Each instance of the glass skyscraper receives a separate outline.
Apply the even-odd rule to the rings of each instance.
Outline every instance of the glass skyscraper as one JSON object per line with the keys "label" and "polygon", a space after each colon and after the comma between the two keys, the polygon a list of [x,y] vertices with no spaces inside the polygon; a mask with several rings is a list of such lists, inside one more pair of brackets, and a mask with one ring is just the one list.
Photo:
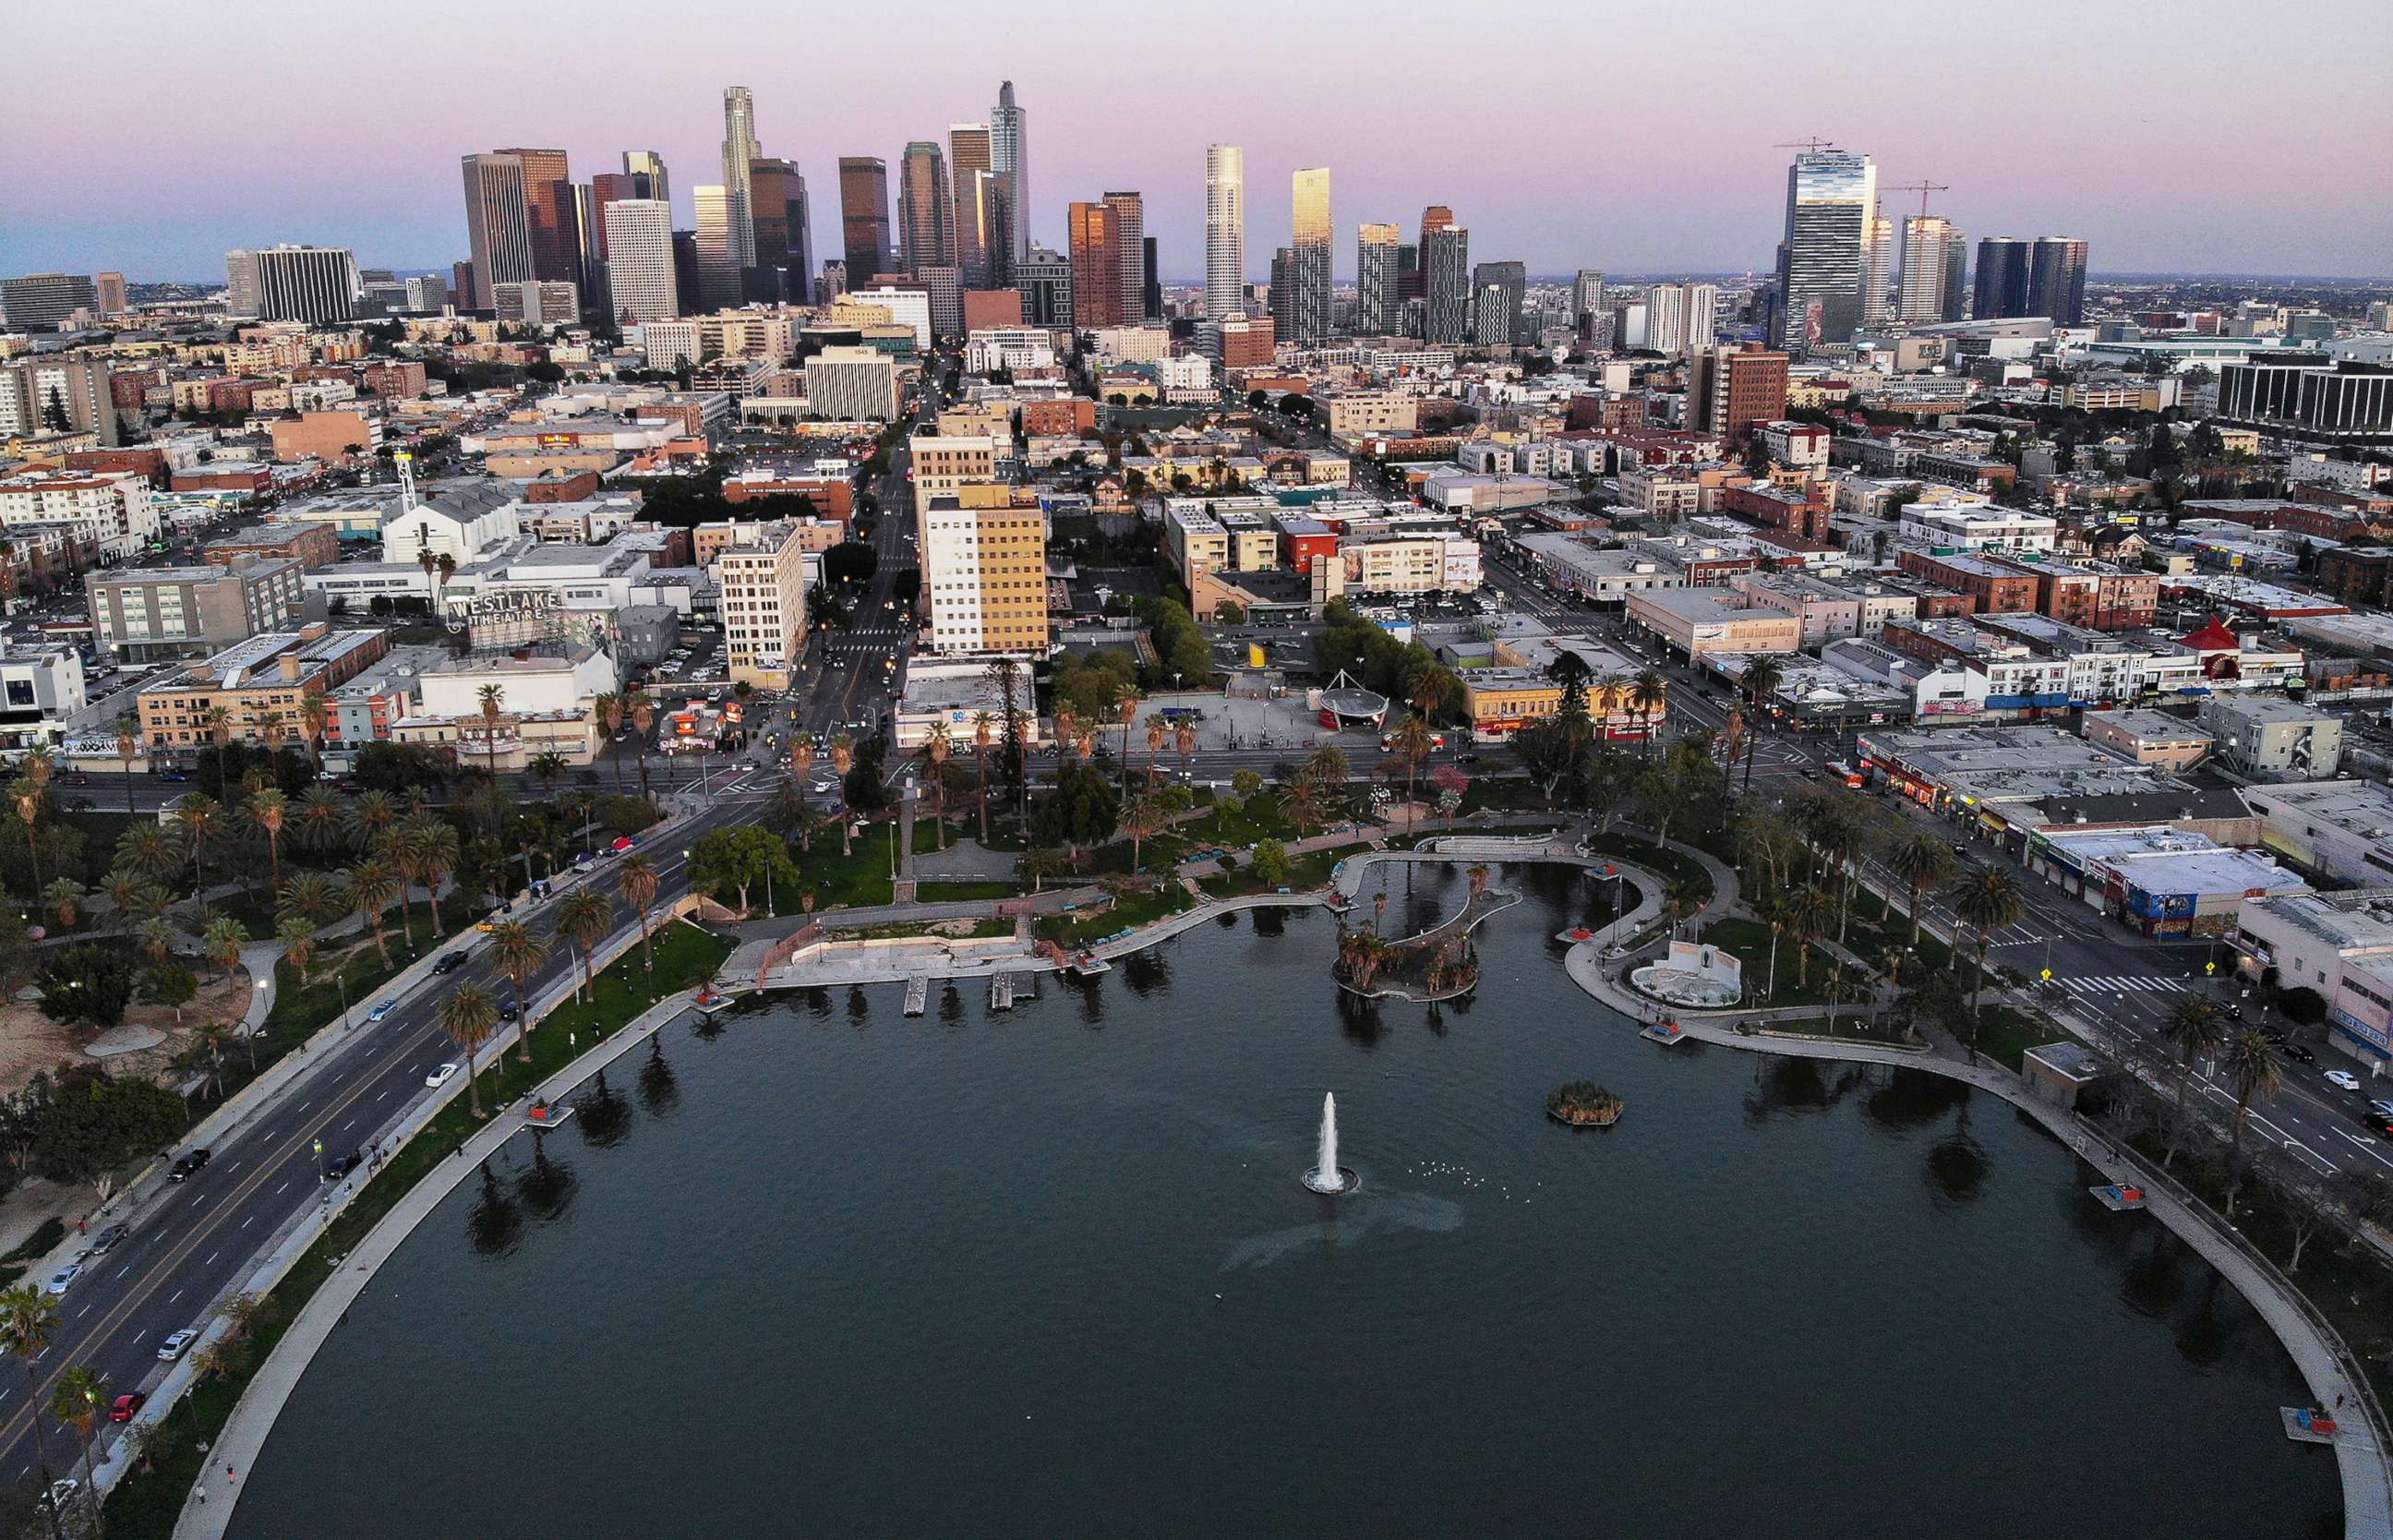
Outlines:
{"label": "glass skyscraper", "polygon": [[1876,167],[1865,154],[1824,147],[1799,152],[1789,168],[1784,240],[1780,253],[1777,343],[1791,351],[1848,343],[1863,318],[1871,222],[1876,213]]}
{"label": "glass skyscraper", "polygon": [[1289,310],[1295,340],[1308,342],[1325,339],[1331,333],[1332,225],[1330,171],[1325,167],[1300,169],[1293,176],[1292,296]]}
{"label": "glass skyscraper", "polygon": [[1245,310],[1243,241],[1243,152],[1239,147],[1219,144],[1209,146],[1206,155],[1206,318],[1216,320]]}

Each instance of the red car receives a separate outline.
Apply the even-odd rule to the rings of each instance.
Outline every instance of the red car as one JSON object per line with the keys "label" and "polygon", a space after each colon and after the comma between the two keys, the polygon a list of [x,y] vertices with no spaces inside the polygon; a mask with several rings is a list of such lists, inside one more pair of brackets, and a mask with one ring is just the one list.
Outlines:
{"label": "red car", "polygon": [[146,1403],[147,1396],[139,1391],[118,1396],[112,1403],[110,1414],[110,1420],[114,1423],[127,1423],[137,1413]]}

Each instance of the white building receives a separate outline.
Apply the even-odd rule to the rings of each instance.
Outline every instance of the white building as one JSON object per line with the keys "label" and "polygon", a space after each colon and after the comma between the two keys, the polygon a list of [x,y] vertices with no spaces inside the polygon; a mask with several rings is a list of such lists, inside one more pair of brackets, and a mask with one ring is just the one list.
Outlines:
{"label": "white building", "polygon": [[628,325],[673,319],[678,313],[673,260],[670,205],[661,200],[619,200],[605,205],[604,219],[609,298],[617,320]]}
{"label": "white building", "polygon": [[93,542],[105,560],[131,560],[159,537],[160,518],[146,478],[132,473],[79,473],[33,471],[0,482],[0,528],[13,529],[24,525],[70,524]]}
{"label": "white building", "polygon": [[[0,653],[0,748],[20,749],[60,740],[68,720],[83,711],[87,704],[85,673],[79,651],[71,646],[10,647]],[[114,754],[114,734],[110,732],[107,752]]]}
{"label": "white building", "polygon": [[627,339],[641,350],[652,371],[672,371],[684,361],[695,365],[702,358],[702,344],[700,325],[694,320],[664,320],[645,322],[627,334]]}
{"label": "white building", "polygon": [[933,328],[931,297],[927,291],[883,285],[868,289],[852,289],[842,297],[844,304],[885,307],[890,313],[893,324],[906,326],[915,330],[917,347],[927,353],[933,346]]}
{"label": "white building", "polygon": [[391,563],[419,563],[426,551],[437,559],[445,554],[459,567],[479,558],[487,550],[520,535],[518,506],[502,487],[475,487],[451,490],[408,512],[392,516],[382,530],[384,561]]}
{"label": "white building", "polygon": [[1931,547],[1973,551],[2052,552],[2057,542],[2058,521],[2050,516],[1997,508],[1984,502],[1955,506],[1950,501],[1923,499],[1901,510],[1899,538]]}
{"label": "white building", "polygon": [[889,421],[896,415],[898,398],[894,359],[877,349],[864,346],[827,346],[807,363],[805,371],[807,411],[835,421]]}
{"label": "white building", "polygon": [[1000,370],[1010,373],[1055,368],[1057,363],[1053,333],[1040,327],[995,327],[974,330],[967,335],[965,352],[965,369],[968,373],[986,375]]}
{"label": "white building", "polygon": [[2341,778],[2243,788],[2239,794],[2262,825],[2262,843],[2297,864],[2334,881],[2372,887],[2393,882],[2393,790],[2365,780]]}
{"label": "white building", "polygon": [[2241,972],[2256,980],[2272,974],[2280,989],[2308,988],[2327,1002],[2328,1042],[2382,1077],[2393,1062],[2393,888],[2368,887],[2334,893],[2311,893],[2251,900],[2242,906],[2231,940]]}
{"label": "white building", "polygon": [[1092,334],[1099,361],[1105,363],[1158,361],[1170,356],[1170,333],[1168,327],[1146,325],[1128,325],[1096,329]]}

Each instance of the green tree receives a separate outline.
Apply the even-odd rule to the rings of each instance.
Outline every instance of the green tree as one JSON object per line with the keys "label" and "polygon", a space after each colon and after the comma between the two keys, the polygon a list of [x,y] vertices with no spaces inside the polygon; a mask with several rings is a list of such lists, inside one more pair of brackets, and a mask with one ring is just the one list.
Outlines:
{"label": "green tree", "polygon": [[[0,1343],[18,1357],[24,1371],[30,1401],[38,1401],[39,1390],[34,1364],[46,1352],[59,1325],[56,1304],[33,1285],[23,1283],[0,1293]],[[46,1443],[38,1415],[33,1422],[44,1491],[51,1486],[51,1469],[47,1465]],[[60,1540],[60,1517],[54,1507],[48,1509],[48,1525],[54,1540]]]}
{"label": "green tree", "polygon": [[492,1034],[497,1019],[497,1005],[486,987],[470,980],[457,985],[441,998],[438,1011],[438,1024],[458,1051],[468,1079],[470,1116],[478,1121],[485,1116],[479,1103],[478,1087],[474,1056]]}
{"label": "green tree", "polygon": [[518,1008],[522,1012],[523,1029],[519,1035],[519,1059],[528,1063],[531,1056],[529,1039],[531,1023],[529,978],[548,957],[549,947],[545,939],[517,920],[505,920],[494,925],[490,934],[492,959],[512,982]]}
{"label": "green tree", "polygon": [[1284,844],[1277,840],[1266,839],[1258,842],[1253,857],[1252,868],[1257,879],[1265,885],[1275,888],[1287,882],[1290,870],[1290,861]]}
{"label": "green tree", "polygon": [[795,881],[801,875],[790,858],[785,840],[769,830],[752,825],[739,825],[711,831],[695,842],[690,855],[690,880],[693,886],[706,891],[738,890],[741,910],[748,910],[751,887],[765,883],[768,879]]}
{"label": "green tree", "polygon": [[1938,835],[1924,829],[1905,829],[1889,846],[1884,856],[1889,869],[1907,888],[1913,943],[1916,946],[1921,934],[1921,905],[1923,894],[1929,889],[1949,882],[1958,864],[1948,843]]}
{"label": "green tree", "polygon": [[555,922],[556,933],[564,937],[579,950],[582,955],[583,988],[595,996],[594,953],[595,946],[604,941],[613,927],[613,907],[606,896],[595,888],[585,885],[575,888],[559,905]]}
{"label": "green tree", "polygon": [[1959,921],[1977,932],[1975,946],[1977,970],[1972,981],[1968,1051],[1971,1063],[1975,1061],[1977,1025],[1981,1018],[1986,959],[1993,931],[2016,923],[2025,911],[2025,900],[2008,873],[2000,868],[1982,868],[1964,880],[1952,892],[1952,907]]}

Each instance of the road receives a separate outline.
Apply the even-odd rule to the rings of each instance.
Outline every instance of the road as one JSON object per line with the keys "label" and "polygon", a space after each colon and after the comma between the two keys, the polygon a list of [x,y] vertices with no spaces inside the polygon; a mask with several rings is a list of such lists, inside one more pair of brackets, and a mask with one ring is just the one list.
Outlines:
{"label": "road", "polygon": [[[185,1183],[164,1188],[136,1214],[131,1236],[105,1257],[93,1259],[59,1301],[59,1330],[34,1367],[41,1380],[31,1396],[19,1375],[0,1382],[0,1480],[21,1482],[39,1473],[29,1409],[46,1404],[56,1375],[71,1364],[91,1364],[121,1391],[142,1388],[166,1369],[154,1356],[160,1340],[177,1328],[203,1324],[217,1295],[254,1270],[258,1251],[288,1220],[323,1199],[322,1163],[371,1142],[425,1088],[425,1073],[457,1053],[434,1019],[439,998],[462,978],[480,979],[503,997],[512,989],[479,947],[469,947],[469,962],[457,973],[428,980],[402,997],[383,1022],[367,1021],[373,1000],[355,999],[352,1032],[214,1150],[214,1158]],[[651,854],[660,874],[660,903],[685,890],[686,844],[710,829],[754,816],[755,799],[724,799],[664,835]],[[532,983],[533,993],[578,970],[571,947],[558,943]],[[42,1417],[53,1473],[64,1475],[69,1446],[45,1411]],[[554,896],[525,915],[532,929],[553,939]],[[617,868],[606,862],[582,880],[617,897]],[[615,912],[627,924],[632,911],[619,901]]]}

